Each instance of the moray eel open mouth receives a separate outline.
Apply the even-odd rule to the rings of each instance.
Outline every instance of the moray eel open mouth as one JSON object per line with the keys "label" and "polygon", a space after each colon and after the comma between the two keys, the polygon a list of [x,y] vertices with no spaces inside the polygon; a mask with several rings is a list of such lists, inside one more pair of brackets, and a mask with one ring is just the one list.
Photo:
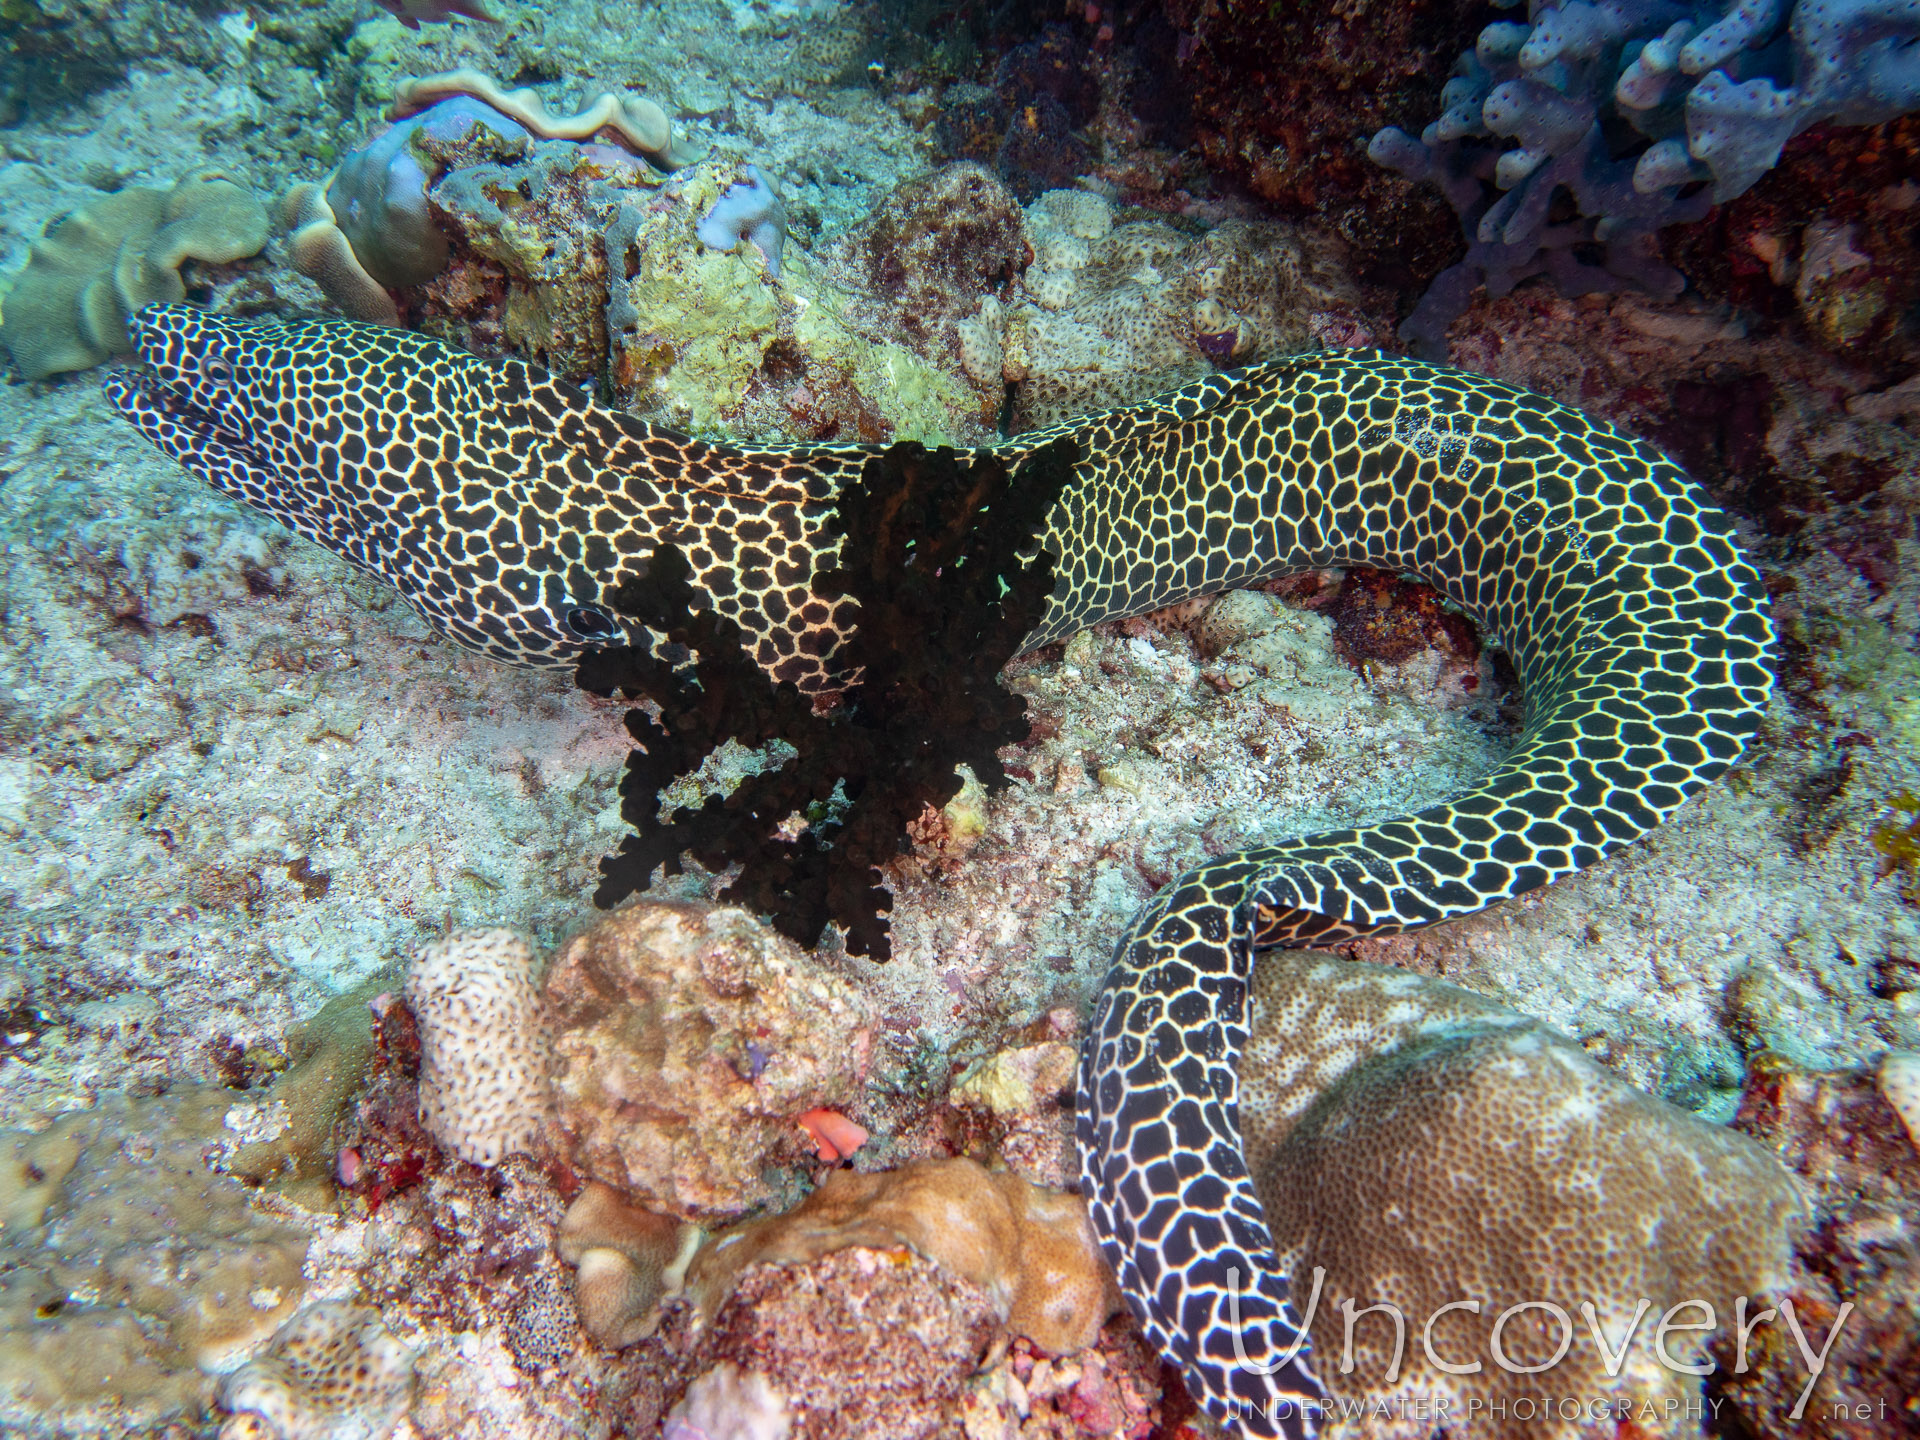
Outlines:
{"label": "moray eel open mouth", "polygon": [[[1123,938],[1087,1031],[1076,1120],[1084,1189],[1095,1227],[1140,1323],[1216,1419],[1253,1435],[1304,1434],[1322,1392],[1241,1151],[1237,1103],[1248,979],[1260,946],[1325,944],[1462,917],[1591,865],[1653,829],[1738,758],[1767,706],[1771,633],[1761,579],[1736,548],[1727,519],[1661,452],[1575,410],[1489,378],[1380,352],[1317,352],[1210,377],[1168,395],[995,446],[1009,459],[1065,434],[1081,458],[1045,524],[1058,587],[1030,643],[1293,570],[1362,564],[1421,577],[1503,640],[1516,664],[1528,708],[1524,732],[1506,761],[1467,793],[1404,818],[1225,855],[1178,878],[1147,906]],[[827,514],[873,450],[822,445],[752,451],[700,444],[604,410],[514,361],[485,362],[414,333],[335,321],[240,321],[173,306],[142,311],[134,330],[149,377],[109,379],[107,392],[142,430],[194,472],[393,583],[445,634],[481,652],[518,663],[564,663],[587,642],[578,621],[616,622],[604,599],[663,538],[687,552],[697,588],[744,629],[762,666],[805,687],[823,688],[852,617],[810,593],[810,577],[835,554]]]}

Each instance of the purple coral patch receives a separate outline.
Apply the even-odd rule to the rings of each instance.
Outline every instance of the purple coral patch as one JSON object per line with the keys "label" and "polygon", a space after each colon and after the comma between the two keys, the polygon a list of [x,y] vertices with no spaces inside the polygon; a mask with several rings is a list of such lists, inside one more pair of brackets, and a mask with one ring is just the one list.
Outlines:
{"label": "purple coral patch", "polygon": [[482,0],[377,0],[380,5],[396,17],[409,29],[417,30],[421,22],[446,23],[458,16],[490,23],[497,23],[497,18],[488,13]]}

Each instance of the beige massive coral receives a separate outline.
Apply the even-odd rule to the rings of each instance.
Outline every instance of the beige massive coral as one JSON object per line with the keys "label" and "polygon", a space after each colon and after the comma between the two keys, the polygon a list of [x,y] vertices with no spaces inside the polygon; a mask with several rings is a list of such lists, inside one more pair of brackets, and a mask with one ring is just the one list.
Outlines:
{"label": "beige massive coral", "polygon": [[1454,1434],[1507,1437],[1615,1432],[1605,1402],[1626,1403],[1645,1432],[1696,1434],[1705,1342],[1764,1309],[1784,1290],[1803,1201],[1795,1179],[1759,1144],[1632,1088],[1551,1028],[1455,986],[1406,972],[1293,952],[1263,958],[1251,989],[1251,1042],[1241,1068],[1241,1121],[1247,1152],[1283,1268],[1293,1274],[1297,1307],[1308,1308],[1315,1271],[1324,1273],[1311,1325],[1317,1372],[1335,1398],[1382,1404],[1353,1428],[1363,1434],[1424,1436],[1434,1427],[1436,1397],[1451,1406],[1443,1424]]}

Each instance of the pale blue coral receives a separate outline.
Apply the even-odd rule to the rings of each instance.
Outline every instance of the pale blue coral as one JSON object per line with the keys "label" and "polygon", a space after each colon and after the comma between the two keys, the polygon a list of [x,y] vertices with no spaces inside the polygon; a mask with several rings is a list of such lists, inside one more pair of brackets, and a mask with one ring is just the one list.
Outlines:
{"label": "pale blue coral", "polygon": [[[1665,225],[1690,221],[1744,192],[1777,162],[1786,140],[1821,121],[1874,124],[1920,106],[1920,0],[1800,0],[1788,14],[1785,0],[1530,0],[1530,22],[1487,25],[1443,91],[1443,114],[1417,139],[1391,126],[1374,136],[1373,159],[1414,179],[1432,179],[1460,215],[1470,247],[1466,258],[1439,277],[1400,332],[1426,354],[1444,351],[1444,330],[1480,283],[1499,295],[1530,275],[1546,273],[1568,294],[1629,288],[1675,295],[1685,282],[1653,253],[1651,235]],[[1572,193],[1582,218],[1571,224],[1549,225],[1549,203],[1562,187]],[[1622,132],[1646,140],[1616,157]]]}

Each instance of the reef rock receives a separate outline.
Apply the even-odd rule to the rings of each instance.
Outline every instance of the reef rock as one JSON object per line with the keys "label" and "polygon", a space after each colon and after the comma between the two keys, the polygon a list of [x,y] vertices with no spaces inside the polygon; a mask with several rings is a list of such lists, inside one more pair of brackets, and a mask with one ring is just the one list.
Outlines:
{"label": "reef rock", "polygon": [[1198,236],[1155,219],[1116,224],[1112,208],[1099,196],[1083,191],[1049,191],[1027,209],[1027,234],[1035,256],[1024,277],[1025,301],[1006,309],[990,296],[960,329],[966,368],[983,385],[997,379],[1014,385],[1014,428],[1038,427],[1151,397],[1211,372],[1317,346],[1364,344],[1369,336],[1335,242],[1291,225],[1231,220]]}
{"label": "reef rock", "polygon": [[625,908],[562,946],[546,982],[546,995],[557,1025],[555,1093],[560,1144],[571,1164],[649,1209],[693,1222],[730,1219],[773,1195],[763,1170],[800,1161],[806,1141],[797,1117],[819,1106],[844,1106],[855,1097],[868,1066],[875,1024],[869,1002],[815,959],[744,910],[653,902]]}

